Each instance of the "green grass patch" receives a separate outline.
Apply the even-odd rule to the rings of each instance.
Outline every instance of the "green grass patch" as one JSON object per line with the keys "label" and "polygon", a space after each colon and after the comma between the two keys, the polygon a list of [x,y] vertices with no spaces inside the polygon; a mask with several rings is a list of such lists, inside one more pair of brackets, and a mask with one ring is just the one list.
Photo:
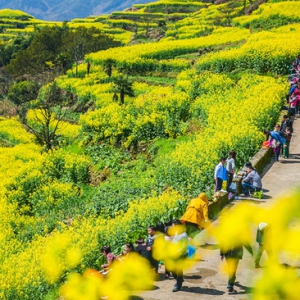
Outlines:
{"label": "green grass patch", "polygon": [[187,135],[183,136],[179,136],[179,137],[175,139],[169,138],[162,138],[155,140],[153,144],[149,147],[149,153],[157,159],[158,158],[162,156],[164,156],[171,152],[175,150],[177,145],[187,142],[194,139],[195,138],[191,135]]}

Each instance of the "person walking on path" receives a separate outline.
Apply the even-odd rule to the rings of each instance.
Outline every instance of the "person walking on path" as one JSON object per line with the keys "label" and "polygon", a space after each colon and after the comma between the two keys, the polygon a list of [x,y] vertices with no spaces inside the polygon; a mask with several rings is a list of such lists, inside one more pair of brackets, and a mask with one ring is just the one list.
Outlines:
{"label": "person walking on path", "polygon": [[260,222],[257,229],[256,240],[257,244],[258,242],[258,248],[255,259],[255,268],[260,268],[260,260],[263,253],[265,251],[267,252],[269,259],[272,257],[271,245],[269,244],[271,243],[270,236],[270,226],[269,224],[265,222]]}
{"label": "person walking on path", "polygon": [[230,186],[233,180],[233,178],[236,168],[235,160],[236,156],[236,152],[233,150],[232,149],[229,153],[229,157],[227,159],[226,164],[227,178],[227,182],[226,189],[229,194],[230,191]]}
{"label": "person walking on path", "polygon": [[221,157],[219,164],[215,167],[214,177],[215,181],[215,191],[219,191],[223,188],[222,187],[223,180],[227,180],[226,168],[224,166],[226,162],[226,158],[225,157]]}
{"label": "person walking on path", "polygon": [[186,227],[186,231],[189,237],[194,238],[202,229],[206,227],[207,224],[209,224],[208,211],[208,201],[207,197],[205,193],[201,193],[198,197],[191,200],[187,207],[185,212],[181,218],[180,217],[180,221],[184,223]]}
{"label": "person walking on path", "polygon": [[187,256],[188,237],[186,231],[185,233],[184,227],[180,221],[181,220],[173,220],[172,222],[172,226],[176,227],[176,232],[172,239],[173,244],[178,244],[180,245],[178,256],[178,264],[176,264],[176,269],[171,271],[173,275],[176,280],[176,282],[172,291],[173,292],[177,292],[181,289],[183,281],[183,279],[182,260],[186,258]]}
{"label": "person walking on path", "polygon": [[226,250],[221,248],[220,251],[220,255],[222,262],[225,258],[227,264],[228,278],[228,282],[227,289],[228,293],[236,293],[235,289],[234,291],[234,286],[236,278],[236,272],[239,262],[239,260],[241,260],[243,256],[243,247],[245,247],[251,255],[253,255],[253,251],[250,245],[248,244],[244,244],[246,245],[240,244],[242,245],[237,245],[233,246]]}

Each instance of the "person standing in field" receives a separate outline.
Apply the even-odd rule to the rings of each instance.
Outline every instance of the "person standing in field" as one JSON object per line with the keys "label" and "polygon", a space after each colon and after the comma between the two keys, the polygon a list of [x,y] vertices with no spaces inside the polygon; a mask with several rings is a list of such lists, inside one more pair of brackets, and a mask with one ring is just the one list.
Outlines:
{"label": "person standing in field", "polygon": [[109,271],[112,263],[115,259],[116,258],[114,254],[112,252],[110,246],[104,246],[101,248],[101,252],[103,256],[107,259],[107,263],[102,265],[101,264],[102,270],[101,269],[100,273],[105,274]]}
{"label": "person standing in field", "polygon": [[289,151],[290,143],[292,136],[292,135],[291,131],[289,127],[286,127],[285,133],[284,136],[286,141],[285,142],[283,145],[283,158],[289,158]]}

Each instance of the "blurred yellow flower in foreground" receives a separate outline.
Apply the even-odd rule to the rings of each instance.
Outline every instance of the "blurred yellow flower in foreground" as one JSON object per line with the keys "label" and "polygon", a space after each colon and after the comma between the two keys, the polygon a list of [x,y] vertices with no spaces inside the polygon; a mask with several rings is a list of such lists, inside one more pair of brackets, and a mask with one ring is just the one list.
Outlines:
{"label": "blurred yellow flower in foreground", "polygon": [[96,300],[104,298],[107,298],[111,300],[124,300],[129,298],[131,294],[148,289],[150,289],[153,285],[155,273],[150,269],[150,265],[148,261],[136,253],[130,253],[123,261],[117,260],[113,262],[111,271],[103,278],[101,274],[94,270],[89,269],[82,276],[78,274],[71,274],[68,278],[67,282],[62,286],[61,291],[62,296],[67,300]]}
{"label": "blurred yellow flower in foreground", "polygon": [[[166,240],[164,235],[159,235],[155,240],[153,248],[153,257],[157,260],[163,260],[165,265],[168,270],[172,271],[189,269],[194,263],[196,261],[192,258],[187,257],[188,238],[179,241],[175,243],[171,240]],[[171,236],[175,236],[175,234],[183,234],[183,226],[174,226],[169,229],[168,232]]]}

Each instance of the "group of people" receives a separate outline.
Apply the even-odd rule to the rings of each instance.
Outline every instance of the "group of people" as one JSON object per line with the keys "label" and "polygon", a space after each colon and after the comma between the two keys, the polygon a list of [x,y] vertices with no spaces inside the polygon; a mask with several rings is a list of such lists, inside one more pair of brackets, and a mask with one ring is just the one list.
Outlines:
{"label": "group of people", "polygon": [[224,157],[221,157],[219,162],[217,166],[216,165],[214,173],[215,187],[215,192],[218,191],[222,190],[223,181],[227,181],[226,184],[226,191],[230,193],[230,187],[233,181],[234,176],[236,169],[236,161],[235,163],[236,156],[236,152],[233,150],[231,150],[228,155],[228,158]]}
{"label": "group of people", "polygon": [[[208,200],[205,193],[201,193],[198,197],[190,201],[183,216],[178,221],[177,219],[166,223],[158,222],[156,226],[150,225],[148,228],[148,236],[146,240],[140,238],[135,241],[135,246],[130,242],[126,243],[123,252],[117,256],[113,254],[110,247],[106,246],[102,247],[101,252],[108,262],[102,265],[102,269],[101,273],[105,275],[111,270],[113,261],[117,259],[124,259],[132,252],[136,252],[148,260],[153,271],[158,273],[159,263],[153,256],[153,247],[155,247],[155,241],[160,235],[164,235],[166,240],[168,240],[175,244],[180,242],[184,242],[178,259],[187,257],[189,252],[189,246],[196,235],[210,223],[208,216]],[[253,251],[250,245],[246,244],[238,244],[226,249],[220,246],[220,252],[221,260],[225,259],[228,266],[228,284],[227,288],[229,293],[235,293],[234,286],[238,264],[243,255],[243,246],[253,255]],[[270,238],[269,224],[262,222],[257,229],[256,241],[258,242],[258,248],[255,260],[255,267],[260,268],[259,264],[262,253],[266,250],[270,259],[271,253],[269,243],[266,243]],[[165,278],[169,278],[172,274],[176,282],[175,282],[172,292],[178,292],[181,288],[184,281],[182,267],[180,266],[172,270],[165,269]],[[174,231],[171,235],[169,229],[174,226],[182,229]],[[247,174],[250,174],[253,170],[252,166],[248,165],[248,168],[252,170]]]}
{"label": "group of people", "polygon": [[274,128],[274,130],[264,130],[264,132],[266,136],[266,141],[268,141],[268,146],[273,148],[273,149],[275,156],[275,161],[279,161],[279,156],[282,155],[282,158],[288,159],[290,155],[290,151],[289,151],[293,130],[293,121],[289,119],[288,115],[284,115],[283,118],[281,125],[280,124],[276,124]]}
{"label": "group of people", "polygon": [[[236,169],[236,151],[232,150],[229,153],[228,158],[221,157],[219,164],[215,168],[214,176],[215,182],[215,192],[222,190],[223,181],[226,180],[226,191],[229,193],[233,192],[236,193],[237,191],[232,189],[232,185],[233,179],[235,175]],[[261,178],[256,169],[252,166],[251,162],[246,162],[244,168],[244,174],[242,180],[242,184],[241,182],[243,194],[240,194],[241,197],[249,197],[255,192],[262,191],[262,183]]]}
{"label": "group of people", "polygon": [[300,55],[299,54],[292,65],[291,71],[292,75],[290,84],[290,88],[286,98],[288,106],[286,109],[288,109],[288,114],[284,115],[281,124],[276,124],[273,130],[265,130],[264,132],[266,135],[266,141],[269,141],[268,146],[272,147],[274,151],[275,157],[275,161],[279,161],[279,159],[281,153],[283,158],[288,159],[290,154],[289,152],[289,148],[293,132],[293,123],[300,115]]}
{"label": "group of people", "polygon": [[[158,222],[156,226],[150,225],[147,230],[148,232],[148,236],[146,240],[142,238],[138,238],[135,242],[135,246],[130,241],[124,245],[124,251],[118,255],[114,255],[111,250],[110,246],[105,246],[101,248],[101,253],[106,259],[108,263],[100,265],[102,269],[100,272],[101,274],[106,275],[111,271],[113,271],[113,262],[116,260],[121,260],[126,259],[126,256],[133,252],[136,252],[149,261],[149,266],[157,275],[160,262],[153,257],[153,248],[156,240],[159,236],[163,235],[165,239],[175,244],[181,243],[185,246],[179,251],[178,258],[183,258],[188,255],[189,247],[188,249],[189,238],[183,225],[182,221],[175,219],[171,221],[165,223]],[[173,292],[177,292],[181,289],[183,280],[183,272],[180,267],[172,270],[165,269],[165,279],[169,278],[172,274],[176,282],[173,289]],[[172,227],[176,229],[172,231],[172,234],[170,234],[170,228]]]}

